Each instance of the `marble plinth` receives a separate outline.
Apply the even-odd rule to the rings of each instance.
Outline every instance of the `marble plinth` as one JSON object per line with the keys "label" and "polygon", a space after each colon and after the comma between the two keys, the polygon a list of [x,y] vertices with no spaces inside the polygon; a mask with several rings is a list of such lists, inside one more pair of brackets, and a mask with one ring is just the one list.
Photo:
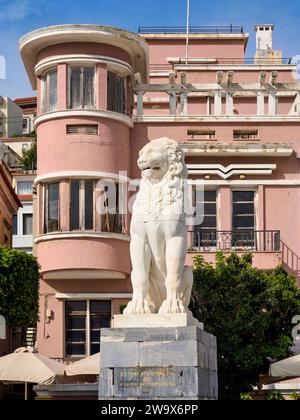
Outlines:
{"label": "marble plinth", "polygon": [[101,333],[101,357],[99,387],[99,400],[149,399],[168,400],[173,399],[186,400],[190,399],[197,400],[216,400],[218,396],[217,357],[217,347],[216,338],[195,326],[186,327],[150,328],[124,328],[104,329]]}

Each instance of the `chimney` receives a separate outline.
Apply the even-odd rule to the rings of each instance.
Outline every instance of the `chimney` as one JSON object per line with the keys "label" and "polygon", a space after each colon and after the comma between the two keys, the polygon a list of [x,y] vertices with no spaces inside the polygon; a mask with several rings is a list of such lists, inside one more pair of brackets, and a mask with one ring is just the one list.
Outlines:
{"label": "chimney", "polygon": [[282,64],[282,50],[276,50],[278,51],[273,50],[273,32],[276,25],[270,24],[263,24],[259,25],[256,25],[254,30],[256,31],[256,45],[255,64]]}
{"label": "chimney", "polygon": [[262,25],[257,25],[255,26],[256,36],[256,50],[265,51],[269,51],[273,49],[273,44],[272,40],[273,36],[273,31],[275,27],[275,25],[271,24],[264,24]]}

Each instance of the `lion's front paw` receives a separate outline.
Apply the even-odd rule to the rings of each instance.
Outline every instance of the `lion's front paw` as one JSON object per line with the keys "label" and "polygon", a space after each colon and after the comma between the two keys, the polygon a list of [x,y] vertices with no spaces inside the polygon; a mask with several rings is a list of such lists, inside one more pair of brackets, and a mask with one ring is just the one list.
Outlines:
{"label": "lion's front paw", "polygon": [[152,309],[147,301],[133,300],[128,304],[128,305],[124,311],[123,313],[126,315],[145,314],[149,314],[154,313],[154,310]]}
{"label": "lion's front paw", "polygon": [[160,314],[175,313],[185,313],[187,312],[184,306],[182,301],[178,299],[168,299],[164,301],[159,311]]}

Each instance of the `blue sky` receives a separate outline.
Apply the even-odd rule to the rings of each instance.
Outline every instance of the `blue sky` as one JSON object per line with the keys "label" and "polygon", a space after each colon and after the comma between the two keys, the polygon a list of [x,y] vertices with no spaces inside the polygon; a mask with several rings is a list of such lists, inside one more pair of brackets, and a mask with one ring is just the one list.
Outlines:
{"label": "blue sky", "polygon": [[[19,38],[26,33],[39,27],[67,23],[90,23],[117,26],[128,30],[137,31],[138,26],[177,26],[185,24],[186,16],[186,0],[52,0],[0,0],[0,54],[6,58],[6,80],[0,80],[0,95],[9,96],[13,98],[32,95],[32,91],[18,51],[17,43]],[[191,25],[226,25],[230,24],[243,25],[246,31],[250,33],[251,38],[246,57],[252,57],[254,53],[255,36],[253,30],[254,25],[258,23],[275,23],[274,44],[274,49],[282,49],[285,57],[300,55],[300,0],[290,0],[285,2],[281,0],[250,0],[246,1],[236,0],[212,0],[208,1],[198,0],[191,0]]]}

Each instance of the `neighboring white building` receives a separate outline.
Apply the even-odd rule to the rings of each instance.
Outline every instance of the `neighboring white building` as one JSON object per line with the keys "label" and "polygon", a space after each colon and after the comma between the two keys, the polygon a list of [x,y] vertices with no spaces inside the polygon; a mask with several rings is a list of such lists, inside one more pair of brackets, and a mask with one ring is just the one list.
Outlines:
{"label": "neighboring white building", "polygon": [[11,137],[15,135],[19,135],[23,133],[23,110],[9,98],[0,96],[0,137],[6,138]]}
{"label": "neighboring white building", "polygon": [[13,226],[13,248],[29,253],[32,253],[33,245],[33,233],[32,229],[33,223],[33,209],[32,192],[34,179],[36,175],[35,173],[13,173],[14,179],[15,189],[18,196],[21,202],[23,207],[19,209],[18,214],[14,217]]}

